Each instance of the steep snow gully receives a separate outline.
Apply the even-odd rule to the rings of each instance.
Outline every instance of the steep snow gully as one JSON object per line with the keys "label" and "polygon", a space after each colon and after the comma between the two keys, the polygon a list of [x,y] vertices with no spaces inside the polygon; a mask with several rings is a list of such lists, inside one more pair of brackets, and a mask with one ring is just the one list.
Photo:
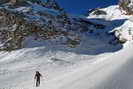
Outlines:
{"label": "steep snow gully", "polygon": [[69,73],[67,73],[64,75],[54,79],[55,80],[49,80],[45,82],[45,85],[40,87],[39,89],[44,89],[42,88],[49,89],[132,89],[133,87],[133,55],[132,51],[133,49],[132,45],[133,44],[129,45],[122,50],[113,54],[112,53],[109,57],[105,57],[105,58],[95,62],[90,65],[85,65],[80,68],[74,69],[74,71]]}

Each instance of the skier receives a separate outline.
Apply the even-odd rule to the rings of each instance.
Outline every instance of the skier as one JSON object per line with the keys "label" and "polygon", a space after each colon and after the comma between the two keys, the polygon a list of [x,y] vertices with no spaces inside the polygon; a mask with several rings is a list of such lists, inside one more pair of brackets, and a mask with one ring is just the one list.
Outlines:
{"label": "skier", "polygon": [[42,75],[38,72],[40,71],[36,71],[35,77],[34,78],[36,81],[36,87],[39,87],[40,85],[40,77],[42,77]]}

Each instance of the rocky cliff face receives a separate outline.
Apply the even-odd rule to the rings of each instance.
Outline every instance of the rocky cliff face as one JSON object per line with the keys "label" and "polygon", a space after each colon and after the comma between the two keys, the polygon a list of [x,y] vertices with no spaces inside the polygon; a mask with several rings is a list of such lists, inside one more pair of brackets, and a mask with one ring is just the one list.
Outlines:
{"label": "rocky cliff face", "polygon": [[[62,36],[67,39],[66,42],[71,43],[69,44],[74,45],[78,44],[77,40],[73,40],[79,36],[73,35],[77,33],[75,32],[81,31],[85,28],[88,29],[88,25],[80,22],[75,19],[72,20],[72,18],[70,19],[68,15],[61,9],[60,10],[56,3],[52,3],[51,5],[50,1],[50,0],[48,2],[44,2],[40,1],[38,2],[30,0],[24,1],[26,0],[11,0],[8,2],[8,0],[7,1],[8,3],[1,2],[2,3],[0,6],[0,50],[12,50],[19,49],[24,47],[23,44],[22,44],[25,39],[30,36],[34,36],[36,40],[37,39],[41,39],[43,40],[52,39],[61,36]],[[15,4],[10,4],[9,2],[11,1],[18,2]],[[19,4],[19,1],[23,1],[23,4]],[[72,35],[70,35],[70,34],[74,32],[75,33]],[[48,3],[50,3],[50,4],[49,6]],[[79,39],[78,40],[79,42]]]}
{"label": "rocky cliff face", "polygon": [[130,15],[133,14],[133,0],[119,0],[119,4],[120,8],[126,11],[126,14]]}
{"label": "rocky cliff face", "polygon": [[[92,34],[101,36],[104,38],[108,35],[106,30],[111,27],[107,24],[103,24],[106,23],[110,22],[112,25],[111,20],[107,21],[102,18],[103,19],[95,19],[99,16],[103,15],[108,17],[108,13],[106,13],[106,10],[98,9],[91,11],[91,15],[95,17],[96,18],[92,18],[88,19],[85,17],[79,17],[81,16],[75,17],[67,14],[55,1],[56,0],[49,0],[45,1],[41,0],[9,0],[5,1],[0,1],[0,50],[5,50],[9,51],[17,49],[25,48],[24,41],[32,37],[32,40],[37,41],[43,41],[50,40],[54,39],[59,41],[61,44],[66,45],[70,47],[75,47],[80,44],[82,40],[80,39],[85,35],[81,33],[85,33],[88,35]],[[108,37],[107,41],[110,41],[109,35]],[[112,37],[116,39],[115,35]],[[109,27],[107,28],[106,25]]]}

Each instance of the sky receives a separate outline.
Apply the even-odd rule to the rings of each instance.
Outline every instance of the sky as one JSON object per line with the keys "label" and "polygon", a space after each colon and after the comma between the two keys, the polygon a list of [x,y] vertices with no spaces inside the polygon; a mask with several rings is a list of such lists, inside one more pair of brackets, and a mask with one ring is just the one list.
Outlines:
{"label": "sky", "polygon": [[67,13],[76,14],[84,14],[87,10],[87,9],[91,8],[102,7],[106,7],[112,5],[117,4],[117,1],[119,0],[56,0],[63,9],[64,7],[65,11],[69,12]]}

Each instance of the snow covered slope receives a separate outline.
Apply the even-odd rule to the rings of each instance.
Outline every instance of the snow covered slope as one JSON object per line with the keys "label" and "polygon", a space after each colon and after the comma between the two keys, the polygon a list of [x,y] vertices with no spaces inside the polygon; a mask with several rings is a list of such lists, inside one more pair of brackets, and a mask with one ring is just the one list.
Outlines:
{"label": "snow covered slope", "polygon": [[[18,13],[22,15],[26,21],[31,22],[30,27],[34,27],[35,24],[40,25],[36,27],[37,30],[28,28],[28,31],[34,32],[34,34],[26,35],[22,41],[22,45],[21,49],[16,50],[12,51],[0,51],[0,88],[9,89],[36,89],[35,84],[34,76],[36,71],[40,71],[43,76],[40,87],[37,89],[117,89],[115,88],[122,89],[133,89],[132,82],[132,60],[133,56],[132,52],[133,48],[132,37],[133,36],[132,31],[132,16],[128,16],[123,14],[117,6],[112,6],[98,10],[97,9],[98,13],[93,11],[87,18],[78,16],[74,17],[69,15],[67,20],[63,18],[58,19],[57,15],[61,13],[59,11],[44,7],[38,3],[34,3],[28,2],[29,7],[26,6],[14,8],[6,7],[8,5],[5,5],[0,8],[2,15],[9,11],[14,18],[14,13]],[[9,30],[9,36],[7,33],[6,38],[10,36],[15,39],[16,35],[13,35],[18,32],[19,36],[23,36],[20,31],[28,32],[26,29],[18,30],[16,24],[10,24],[11,28],[7,30],[5,25],[1,27],[2,31]],[[39,37],[35,34],[38,32],[38,28],[40,29],[38,34],[45,33],[41,31],[49,31],[45,35],[51,38],[45,40]],[[49,21],[46,20],[52,20],[52,25],[54,29],[52,29],[52,33],[47,29],[49,26],[47,26]],[[22,23],[25,27],[29,27],[29,23],[25,22],[26,24]],[[12,40],[10,41],[16,44],[16,40]],[[39,28],[44,25],[44,29]],[[10,18],[10,13],[6,15],[9,16]],[[21,23],[22,19],[19,19]],[[15,33],[13,32],[15,27]],[[123,77],[127,75],[129,77]],[[65,21],[69,20],[68,23]],[[45,11],[45,13],[40,13]],[[120,44],[125,42],[125,44]],[[13,44],[11,47],[15,45]],[[51,23],[50,27],[51,29]]]}
{"label": "snow covered slope", "polygon": [[[126,15],[123,10],[120,9],[118,5],[114,5],[116,6],[110,6],[106,8],[96,10],[92,11],[88,17],[88,19],[92,19],[93,18],[97,19],[95,22],[98,21],[96,22],[100,23],[102,22],[98,19],[101,19],[105,20],[104,23],[110,25],[111,27],[110,33],[111,32],[113,32],[116,36],[117,38],[121,40],[122,39],[128,40],[129,41],[133,40],[133,26],[132,19],[132,15]],[[102,13],[97,15],[96,13],[100,12],[100,11],[105,13],[106,14],[102,14]]]}
{"label": "snow covered slope", "polygon": [[[44,88],[43,87],[47,81],[52,81],[57,78],[63,76],[67,75],[67,73],[74,71],[74,70],[86,65],[91,65],[89,64],[98,61],[96,60],[100,61],[103,60],[104,57],[110,55],[110,52],[114,52],[121,49],[121,46],[119,49],[119,45],[117,46],[112,46],[105,42],[105,43],[96,37],[97,38],[86,38],[86,36],[85,35],[84,41],[81,45],[75,48],[71,48],[65,47],[59,44],[55,43],[50,40],[51,41],[45,41],[47,42],[42,44],[46,46],[37,47],[32,44],[34,44],[39,45],[41,44],[35,43],[33,42],[35,41],[30,40],[31,44],[28,45],[33,45],[33,47],[31,48],[26,48],[20,50],[8,52],[1,52],[0,55],[0,80],[1,83],[0,84],[1,88],[10,88],[8,87],[15,88],[26,88],[31,89],[34,87],[35,87],[33,78],[36,70],[39,70],[43,75],[44,76],[41,84],[42,88]],[[53,88],[55,87],[52,84]],[[102,55],[97,55],[100,54]]]}
{"label": "snow covered slope", "polygon": [[[44,47],[38,48],[28,48],[16,51],[13,51],[9,53],[3,52],[0,53],[1,60],[0,61],[0,84],[1,88],[11,88],[16,89],[20,88],[27,89],[36,89],[35,85],[34,76],[36,70],[38,70],[42,73],[43,77],[43,79],[41,79],[41,85],[38,89],[63,89],[94,89],[111,89],[115,88],[122,89],[132,89],[132,60],[133,56],[132,52],[133,48],[132,43],[128,43],[130,44],[125,44],[125,47],[121,50],[117,52],[108,53],[104,53],[100,55],[81,54],[76,53],[69,50],[71,52],[66,52],[65,48],[62,51],[57,49],[57,46]],[[96,47],[100,44],[94,45],[95,44],[92,45]],[[130,83],[126,82],[130,81]],[[56,49],[54,50],[51,49]]]}
{"label": "snow covered slope", "polygon": [[[41,89],[44,87],[47,89],[52,89],[50,88],[59,89],[94,89],[132,89],[133,86],[132,83],[133,82],[132,77],[133,72],[132,71],[132,61],[133,56],[132,52],[133,48],[132,46],[133,44],[129,45],[128,46],[128,47],[123,50],[120,51],[116,53],[112,54],[108,56],[107,55],[104,57],[100,59],[99,60],[101,61],[96,61],[88,65],[88,63],[84,63],[86,64],[80,66],[80,68],[76,68],[71,72],[54,80],[49,80]],[[123,57],[124,55],[124,59]]]}

